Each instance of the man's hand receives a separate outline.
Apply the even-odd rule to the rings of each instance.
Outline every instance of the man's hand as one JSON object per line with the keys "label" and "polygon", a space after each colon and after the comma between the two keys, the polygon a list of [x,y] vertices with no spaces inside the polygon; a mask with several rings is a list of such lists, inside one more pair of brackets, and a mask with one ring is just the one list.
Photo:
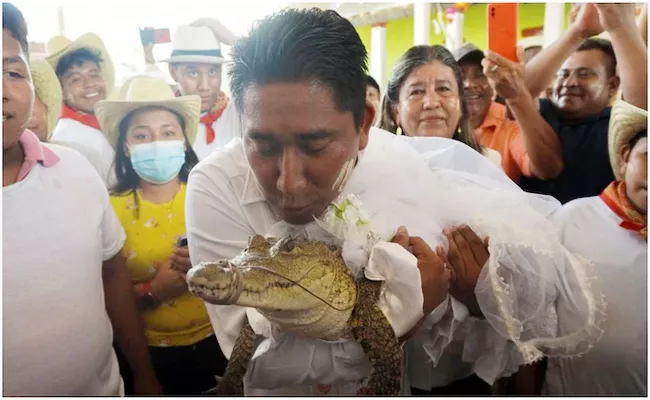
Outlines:
{"label": "man's hand", "polygon": [[139,376],[134,374],[133,379],[133,386],[134,394],[140,396],[159,396],[163,395],[163,390],[155,375],[151,376]]}
{"label": "man's hand", "polygon": [[593,5],[597,10],[599,18],[600,24],[606,31],[610,33],[622,28],[627,29],[636,30],[635,11],[635,3],[627,3],[605,4],[598,3]]}
{"label": "man's hand", "polygon": [[576,29],[581,38],[586,39],[592,36],[598,35],[604,31],[604,29],[602,25],[596,8],[593,4],[587,3],[581,4],[574,4],[569,15],[571,24],[570,28]]}
{"label": "man's hand", "polygon": [[111,321],[119,347],[121,348],[133,373],[135,394],[145,395],[161,395],[162,391],[152,366],[148,347],[144,332],[144,327],[141,316],[137,310],[131,274],[121,253],[119,253],[108,260],[104,261],[102,273],[107,313]]}
{"label": "man's hand", "polygon": [[209,28],[213,33],[216,39],[220,42],[229,46],[233,45],[237,38],[226,26],[216,19],[212,18],[200,18],[192,23],[191,26],[198,27],[204,26]]}
{"label": "man's hand", "polygon": [[466,306],[472,315],[477,316],[483,316],[475,296],[475,287],[482,269],[489,257],[488,244],[488,238],[482,240],[466,225],[461,226],[443,230],[449,242],[449,249],[447,256],[454,274],[454,278],[451,283],[450,292],[455,298]]}
{"label": "man's hand", "polygon": [[417,266],[420,271],[422,286],[422,291],[424,299],[423,312],[426,317],[429,314],[439,305],[444,301],[449,290],[451,272],[448,266],[449,264],[441,247],[439,247],[435,253],[420,237],[409,237],[408,232],[404,227],[400,227],[397,232],[392,241],[401,245],[412,252],[417,259]]}
{"label": "man's hand", "polygon": [[192,264],[190,260],[189,251],[187,246],[183,247],[176,247],[170,259],[172,264],[172,268],[180,273],[185,274],[192,268]]}
{"label": "man's hand", "polygon": [[524,59],[522,47],[518,47],[517,52],[519,62],[514,62],[496,53],[488,51],[481,63],[484,69],[484,73],[488,79],[489,82],[497,94],[507,100],[517,100],[521,94],[527,92],[527,88],[525,87],[524,76],[525,67],[522,61]]}

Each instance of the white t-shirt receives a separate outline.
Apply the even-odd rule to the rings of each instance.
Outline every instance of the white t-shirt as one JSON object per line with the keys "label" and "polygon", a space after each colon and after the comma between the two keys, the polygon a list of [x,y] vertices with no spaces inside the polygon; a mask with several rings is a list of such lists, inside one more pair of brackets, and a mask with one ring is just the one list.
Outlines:
{"label": "white t-shirt", "polygon": [[636,233],[619,227],[621,219],[609,209],[598,196],[570,201],[550,218],[560,231],[564,244],[568,249],[593,261],[598,284],[603,290],[607,307],[603,324],[604,336],[590,351],[581,357],[570,359],[553,358],[549,360],[546,382],[547,393],[552,396],[647,396],[647,243]]}
{"label": "white t-shirt", "polygon": [[234,138],[242,138],[242,129],[240,117],[236,110],[235,103],[231,100],[220,117],[214,122],[212,126],[215,133],[215,138],[212,143],[206,144],[206,128],[203,123],[199,123],[198,128],[197,135],[192,146],[199,160],[203,160],[215,150],[224,146],[230,142]]}
{"label": "white t-shirt", "polygon": [[40,164],[35,165],[25,179],[3,189],[3,394],[10,396],[118,396],[123,394],[123,386],[116,357],[112,347],[113,331],[106,311],[102,279],[102,262],[118,254],[125,240],[125,234],[110,204],[105,186],[86,159],[74,151],[57,145],[44,144],[61,159],[54,165],[47,168]]}
{"label": "white t-shirt", "polygon": [[107,188],[113,188],[116,182],[114,163],[115,153],[105,136],[101,131],[88,126],[69,118],[60,118],[51,137],[51,142],[57,143],[72,148],[80,153],[87,158],[103,179]]}

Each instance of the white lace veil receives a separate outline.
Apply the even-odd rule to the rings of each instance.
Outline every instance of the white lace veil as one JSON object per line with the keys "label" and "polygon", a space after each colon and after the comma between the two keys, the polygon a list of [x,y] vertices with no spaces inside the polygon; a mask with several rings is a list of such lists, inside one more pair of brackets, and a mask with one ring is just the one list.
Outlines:
{"label": "white lace veil", "polygon": [[570,253],[563,247],[558,232],[547,217],[561,205],[553,198],[523,192],[487,159],[461,143],[447,139],[401,137],[373,128],[368,146],[343,193],[353,193],[361,198],[374,223],[381,224],[386,233],[404,224],[412,235],[422,236],[432,247],[439,243],[447,245],[440,228],[467,224],[481,237],[489,236],[490,257],[481,274],[475,291],[479,305],[487,322],[502,338],[515,344],[525,363],[533,362],[543,356],[575,356],[587,351],[602,334],[598,324],[604,313],[604,298],[593,285],[595,277],[589,262]]}

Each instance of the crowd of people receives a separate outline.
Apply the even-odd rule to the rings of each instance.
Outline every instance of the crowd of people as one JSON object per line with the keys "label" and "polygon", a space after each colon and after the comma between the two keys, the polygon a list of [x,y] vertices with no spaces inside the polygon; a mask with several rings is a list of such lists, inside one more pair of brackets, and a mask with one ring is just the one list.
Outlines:
{"label": "crowd of people", "polygon": [[[578,4],[571,10],[570,25],[560,38],[533,55],[519,51],[519,63],[468,42],[453,51],[439,45],[410,47],[395,63],[383,94],[377,81],[367,74],[367,51],[352,24],[334,11],[287,9],[259,20],[245,37],[237,38],[215,19],[202,18],[175,31],[168,63],[173,86],[159,77],[152,55],[152,43],[143,43],[147,69],[116,88],[114,64],[100,37],[89,32],[76,39],[52,37],[44,59],[30,57],[27,24],[19,8],[3,2],[3,393],[10,396],[197,395],[208,393],[224,374],[240,329],[248,321],[260,340],[244,381],[246,395],[365,395],[370,366],[358,344],[351,340],[326,341],[279,330],[256,310],[238,306],[208,304],[187,290],[186,275],[193,265],[236,257],[254,234],[285,236],[316,233],[331,205],[349,196],[360,199],[387,250],[382,259],[367,248],[361,264],[384,271],[381,308],[404,346],[403,395],[647,395],[647,4],[637,25],[634,4]],[[220,88],[225,60],[220,45],[230,45],[230,99]],[[359,253],[342,252],[347,263],[359,263]]]}

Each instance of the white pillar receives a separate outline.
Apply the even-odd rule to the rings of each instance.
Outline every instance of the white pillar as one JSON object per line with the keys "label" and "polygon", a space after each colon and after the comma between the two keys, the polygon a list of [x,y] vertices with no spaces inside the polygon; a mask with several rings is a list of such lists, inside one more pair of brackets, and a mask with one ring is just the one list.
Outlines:
{"label": "white pillar", "polygon": [[430,45],[430,30],[432,22],[431,15],[431,3],[421,3],[417,2],[413,4],[414,10],[413,16],[414,24],[414,45]]}
{"label": "white pillar", "polygon": [[388,76],[387,78],[385,69],[386,57],[386,24],[384,23],[373,24],[371,30],[370,66],[370,74],[379,84],[381,89],[381,93],[385,92]]}
{"label": "white pillar", "polygon": [[64,15],[63,8],[64,7],[60,6],[57,8],[58,14],[58,25],[59,35],[63,35],[65,34],[65,30]]}
{"label": "white pillar", "polygon": [[553,42],[561,36],[565,28],[565,3],[545,3],[544,28],[544,46],[546,46]]}
{"label": "white pillar", "polygon": [[460,12],[456,12],[453,16],[453,20],[448,26],[446,42],[445,46],[452,52],[459,48],[463,44],[464,32],[464,14]]}

